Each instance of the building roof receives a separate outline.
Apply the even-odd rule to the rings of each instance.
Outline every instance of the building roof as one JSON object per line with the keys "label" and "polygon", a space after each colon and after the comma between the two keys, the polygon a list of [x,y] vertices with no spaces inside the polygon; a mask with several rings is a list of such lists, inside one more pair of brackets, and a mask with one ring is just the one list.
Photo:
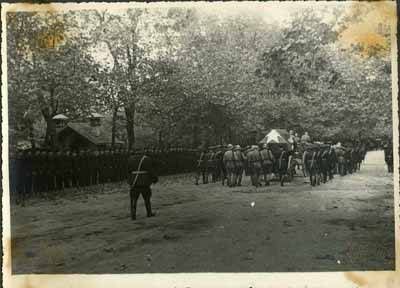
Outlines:
{"label": "building roof", "polygon": [[[92,127],[89,123],[81,122],[74,122],[76,123],[70,122],[72,123],[68,123],[66,127],[59,131],[59,134],[70,129],[77,133],[81,136],[85,138],[92,143],[96,145],[100,145],[111,144],[112,136],[111,129],[107,129],[104,125],[100,126]],[[115,144],[125,144],[117,138],[115,140]]]}
{"label": "building roof", "polygon": [[51,119],[56,120],[65,120],[69,119],[68,117],[63,114],[58,114],[56,115]]}

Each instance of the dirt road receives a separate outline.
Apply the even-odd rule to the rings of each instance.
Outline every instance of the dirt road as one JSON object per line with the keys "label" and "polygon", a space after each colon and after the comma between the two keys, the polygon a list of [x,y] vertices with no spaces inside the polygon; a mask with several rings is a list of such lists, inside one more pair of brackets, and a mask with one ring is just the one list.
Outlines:
{"label": "dirt road", "polygon": [[329,183],[313,188],[300,177],[283,187],[274,182],[271,187],[252,188],[247,178],[243,187],[229,188],[216,184],[194,186],[192,175],[181,175],[161,178],[153,190],[153,205],[158,216],[146,219],[143,201],[139,202],[138,221],[131,221],[129,215],[128,187],[124,184],[115,184],[105,187],[93,187],[83,192],[67,191],[65,195],[51,200],[33,199],[24,207],[11,206],[12,231],[13,273],[132,273],[155,272],[234,272],[381,270],[394,270],[394,260],[393,177],[385,171],[382,151],[369,152],[360,172],[344,177],[337,176]]}

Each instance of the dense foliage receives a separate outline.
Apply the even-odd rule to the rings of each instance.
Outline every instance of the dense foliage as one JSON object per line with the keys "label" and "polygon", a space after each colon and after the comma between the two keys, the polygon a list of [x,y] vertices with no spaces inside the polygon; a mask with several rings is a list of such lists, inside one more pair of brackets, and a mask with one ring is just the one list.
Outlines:
{"label": "dense foliage", "polygon": [[375,37],[373,42],[365,41],[365,37],[353,37],[349,44],[349,31],[356,25],[361,25],[365,15],[373,13],[374,5],[360,4],[359,9],[334,8],[328,11],[329,18],[317,9],[300,9],[285,23],[268,23],[261,15],[238,13],[222,17],[216,13],[206,14],[199,9],[180,8],[160,9],[130,9],[123,11],[89,11],[58,13],[28,12],[7,14],[8,81],[10,138],[12,146],[17,139],[28,139],[34,142],[43,135],[46,145],[53,145],[55,132],[52,117],[61,112],[76,120],[93,111],[111,113],[113,121],[113,142],[120,126],[116,125],[118,112],[123,111],[126,117],[125,126],[129,147],[135,147],[137,136],[134,132],[144,127],[150,128],[148,137],[156,145],[179,145],[197,147],[200,143],[211,144],[231,142],[245,144],[256,141],[272,128],[294,129],[299,133],[307,131],[316,139],[334,138],[347,140],[371,137],[386,137],[391,135],[391,87],[390,34],[387,21],[382,18],[375,28],[372,24],[367,32]]}

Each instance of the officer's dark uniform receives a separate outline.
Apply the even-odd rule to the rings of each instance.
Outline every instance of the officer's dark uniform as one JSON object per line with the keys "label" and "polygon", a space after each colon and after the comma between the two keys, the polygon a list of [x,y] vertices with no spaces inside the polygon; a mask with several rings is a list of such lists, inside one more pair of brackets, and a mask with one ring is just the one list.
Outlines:
{"label": "officer's dark uniform", "polygon": [[150,157],[143,154],[144,155],[133,155],[129,157],[128,162],[128,183],[130,186],[130,193],[131,215],[132,220],[136,220],[136,213],[137,201],[140,195],[143,197],[148,217],[154,216],[154,213],[152,212],[150,199],[152,195],[150,185],[158,181],[158,176],[156,175],[155,168],[153,164],[153,161]]}

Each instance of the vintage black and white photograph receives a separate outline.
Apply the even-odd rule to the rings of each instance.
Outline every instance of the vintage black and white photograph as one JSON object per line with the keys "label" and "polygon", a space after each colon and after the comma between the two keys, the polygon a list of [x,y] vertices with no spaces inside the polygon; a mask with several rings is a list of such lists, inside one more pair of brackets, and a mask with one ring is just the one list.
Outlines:
{"label": "vintage black and white photograph", "polygon": [[70,9],[65,8],[11,9],[4,13],[3,37],[5,41],[6,81],[3,85],[3,131],[6,135],[2,145],[8,156],[3,162],[3,186],[9,202],[10,240],[11,274],[138,274],[145,273],[394,271],[395,267],[394,177],[398,177],[394,144],[394,83],[396,2],[270,2],[238,3],[145,3],[129,6],[104,5]]}

